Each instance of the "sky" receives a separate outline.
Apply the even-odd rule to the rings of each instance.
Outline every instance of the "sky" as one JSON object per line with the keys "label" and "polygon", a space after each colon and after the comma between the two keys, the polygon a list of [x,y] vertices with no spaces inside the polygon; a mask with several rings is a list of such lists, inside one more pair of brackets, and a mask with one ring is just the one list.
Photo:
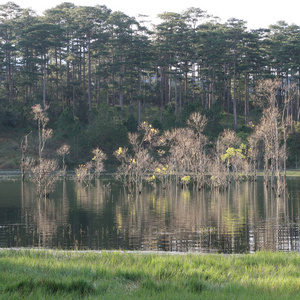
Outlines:
{"label": "sky", "polygon": [[190,7],[197,7],[212,15],[220,18],[223,24],[230,18],[240,19],[247,22],[247,29],[268,28],[269,25],[277,23],[277,21],[286,21],[289,25],[293,24],[300,25],[300,0],[253,0],[249,1],[235,0],[185,0],[181,1],[177,0],[125,0],[53,0],[49,1],[41,0],[0,0],[0,4],[4,4],[11,1],[23,8],[31,8],[40,15],[45,9],[53,8],[57,5],[63,2],[69,2],[73,3],[77,6],[81,5],[86,6],[105,5],[114,11],[120,11],[130,16],[138,16],[138,14],[149,15],[149,20],[157,24],[156,15],[165,12],[171,12],[180,13]]}

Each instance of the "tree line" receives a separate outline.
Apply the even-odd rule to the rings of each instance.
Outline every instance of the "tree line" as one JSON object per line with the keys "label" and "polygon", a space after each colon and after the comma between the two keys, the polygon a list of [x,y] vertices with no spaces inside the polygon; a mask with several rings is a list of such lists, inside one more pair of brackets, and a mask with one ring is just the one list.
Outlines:
{"label": "tree line", "polygon": [[49,103],[57,116],[68,108],[74,117],[83,120],[90,118],[92,111],[103,104],[110,106],[119,106],[122,111],[125,106],[136,106],[138,111],[138,123],[141,123],[141,106],[145,104],[154,105],[160,108],[160,122],[162,122],[165,109],[170,109],[179,124],[184,106],[198,101],[205,110],[219,105],[224,111],[233,116],[232,127],[236,132],[238,128],[238,117],[243,115],[244,123],[248,126],[251,110],[256,106],[265,106],[264,102],[257,103],[252,96],[256,94],[257,82],[263,79],[276,78],[281,81],[281,88],[276,92],[279,105],[293,86],[295,98],[290,102],[289,114],[299,122],[300,27],[281,21],[267,29],[251,30],[246,28],[246,21],[231,18],[223,24],[199,8],[190,8],[181,13],[166,12],[159,15],[161,22],[150,27],[142,17],[131,17],[119,11],[113,11],[105,6],[76,6],[70,3],[64,3],[45,11],[41,17],[30,9],[23,9],[11,1],[0,6],[0,97],[2,112],[19,109],[24,112],[25,107],[29,113],[32,105],[40,102],[45,108]]}

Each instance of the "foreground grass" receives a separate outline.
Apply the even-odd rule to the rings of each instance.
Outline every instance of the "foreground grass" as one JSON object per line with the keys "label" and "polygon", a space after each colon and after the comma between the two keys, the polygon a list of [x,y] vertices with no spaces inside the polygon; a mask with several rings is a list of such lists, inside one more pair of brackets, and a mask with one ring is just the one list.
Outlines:
{"label": "foreground grass", "polygon": [[2,250],[0,254],[0,299],[143,299],[300,299],[300,255],[295,253],[272,253],[264,252],[251,255],[232,256],[218,255],[198,255],[194,254],[180,255],[138,254],[118,252],[86,253],[78,252],[26,250]]}

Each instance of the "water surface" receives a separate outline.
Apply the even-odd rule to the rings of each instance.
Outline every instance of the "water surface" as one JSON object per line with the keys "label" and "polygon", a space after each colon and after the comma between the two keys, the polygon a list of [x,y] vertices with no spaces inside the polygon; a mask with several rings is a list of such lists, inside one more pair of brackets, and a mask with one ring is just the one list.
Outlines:
{"label": "water surface", "polygon": [[39,247],[55,249],[77,249],[110,250],[114,249],[193,252],[212,253],[249,253],[259,250],[290,251],[300,251],[299,239],[300,231],[300,178],[288,178],[288,195],[278,198],[274,197],[272,191],[265,188],[260,180],[253,182],[232,183],[226,191],[197,190],[192,187],[182,189],[174,184],[169,188],[155,187],[145,187],[141,194],[133,194],[124,189],[120,183],[105,177],[88,186],[69,180],[58,182],[55,191],[50,198],[37,200],[34,185],[29,182],[22,183],[15,175],[10,178],[0,173],[0,247]]}

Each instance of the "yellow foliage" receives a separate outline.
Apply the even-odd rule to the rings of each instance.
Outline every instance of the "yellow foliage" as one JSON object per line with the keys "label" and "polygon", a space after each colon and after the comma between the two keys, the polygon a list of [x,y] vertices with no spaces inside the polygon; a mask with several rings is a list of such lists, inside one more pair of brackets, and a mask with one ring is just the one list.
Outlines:
{"label": "yellow foliage", "polygon": [[156,178],[155,175],[153,175],[147,179],[149,182],[153,182]]}
{"label": "yellow foliage", "polygon": [[119,148],[116,152],[116,153],[119,157],[122,153],[123,152],[123,148],[121,147],[119,147]]}
{"label": "yellow foliage", "polygon": [[165,151],[161,149],[159,149],[157,150],[158,154],[162,155],[165,154]]}
{"label": "yellow foliage", "polygon": [[190,182],[191,179],[190,176],[185,176],[181,178],[181,181],[186,182]]}

